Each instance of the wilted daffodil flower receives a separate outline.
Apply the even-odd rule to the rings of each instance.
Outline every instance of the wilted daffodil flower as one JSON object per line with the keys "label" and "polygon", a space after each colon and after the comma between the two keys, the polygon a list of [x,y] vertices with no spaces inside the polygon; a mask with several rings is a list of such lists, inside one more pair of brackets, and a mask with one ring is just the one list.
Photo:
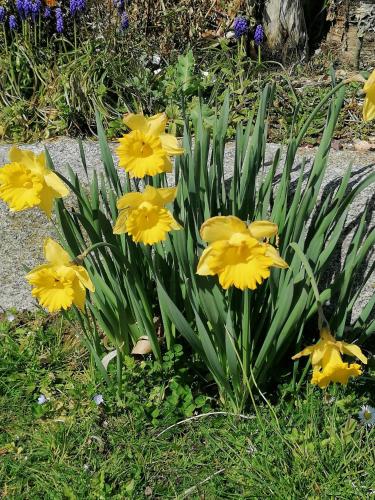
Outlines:
{"label": "wilted daffodil flower", "polygon": [[48,263],[39,266],[32,270],[26,277],[27,281],[33,286],[32,295],[38,299],[41,305],[51,312],[57,311],[61,309],[67,309],[74,304],[79,308],[83,309],[86,296],[86,289],[95,292],[93,284],[85,268],[71,261],[70,257],[66,251],[55,241],[49,238],[44,242],[44,255]]}
{"label": "wilted daffodil flower", "polygon": [[166,235],[169,231],[181,229],[180,225],[176,221],[171,214],[165,207],[165,205],[172,202],[176,196],[177,188],[155,188],[148,185],[143,193],[134,192],[125,194],[118,200],[117,205],[120,212],[114,228],[114,233],[117,234],[127,233],[131,236],[134,242],[147,244],[151,245],[166,239]]}
{"label": "wilted daffodil flower", "polygon": [[179,146],[176,137],[170,134],[166,134],[165,130],[167,123],[167,117],[163,112],[148,118],[141,114],[129,114],[125,116],[124,122],[132,131],[119,140],[120,145],[116,151],[119,158],[119,166],[124,168],[129,173],[130,177],[142,178],[146,175],[152,176],[160,173],[172,171],[172,164],[169,156],[181,155],[184,151]]}
{"label": "wilted daffodil flower", "polygon": [[369,121],[375,118],[375,70],[374,70],[365,84],[363,90],[366,95],[363,110],[363,117],[365,121]]}
{"label": "wilted daffodil flower", "polygon": [[309,346],[292,357],[293,361],[303,356],[311,356],[311,360],[313,371],[311,383],[317,385],[321,388],[325,388],[332,382],[337,382],[346,385],[350,377],[355,377],[360,376],[362,372],[360,365],[355,363],[350,364],[342,360],[342,355],[346,355],[358,358],[362,363],[367,364],[367,359],[358,346],[341,341],[336,341],[328,328],[322,328],[320,335],[320,339],[315,345]]}
{"label": "wilted daffodil flower", "polygon": [[287,263],[280,257],[278,251],[266,239],[276,235],[278,231],[277,225],[267,221],[259,221],[247,224],[234,216],[218,216],[209,219],[202,225],[200,233],[203,240],[208,242],[209,246],[204,251],[198,263],[197,274],[204,276],[213,275],[218,275],[221,286],[226,289],[233,285],[241,290],[250,289],[256,289],[257,285],[270,276],[270,267],[288,268]]}
{"label": "wilted daffodil flower", "polygon": [[45,212],[50,218],[54,199],[63,197],[68,195],[69,191],[65,185],[54,172],[47,168],[45,153],[37,154],[30,151],[14,147],[10,150],[9,157],[11,163],[7,164],[0,168],[0,198],[8,204],[11,211],[21,211],[33,207],[38,207]]}

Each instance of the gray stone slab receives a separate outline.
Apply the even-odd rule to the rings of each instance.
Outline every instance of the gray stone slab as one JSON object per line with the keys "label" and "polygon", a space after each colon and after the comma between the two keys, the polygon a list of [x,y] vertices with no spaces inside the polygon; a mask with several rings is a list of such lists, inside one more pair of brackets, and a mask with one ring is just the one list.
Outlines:
{"label": "gray stone slab", "polygon": [[[25,269],[34,267],[42,261],[42,243],[44,238],[55,234],[54,223],[47,218],[37,210],[15,213],[10,213],[5,204],[0,201],[0,311],[11,308],[31,310],[35,308],[35,303],[30,293],[30,288],[24,280]],[[332,149],[323,188],[325,193],[335,189],[350,163],[353,163],[352,185],[354,185],[375,168],[375,152],[332,151]],[[39,153],[47,145],[57,170],[65,174],[68,163],[84,182],[86,178],[80,159],[78,144],[74,139],[66,138],[62,138],[53,141],[24,146]],[[354,202],[349,213],[349,223],[362,213],[367,203],[371,202],[374,208],[374,189],[372,185],[364,191]],[[85,141],[84,146],[89,172],[102,169],[98,143],[94,141]],[[294,178],[298,178],[299,172],[298,163],[305,156],[311,164],[315,154],[315,150],[301,148],[298,153],[296,166],[293,174]],[[234,144],[228,144],[225,159],[225,171],[228,178],[231,174],[234,159]],[[374,291],[370,284],[375,282],[375,277],[368,283],[356,306],[356,311],[360,310]],[[0,165],[6,163],[10,146],[3,143],[0,147]],[[266,165],[270,163],[279,145],[268,144],[266,154]],[[337,257],[338,261],[343,259],[350,240],[348,234],[343,240],[341,252]],[[374,211],[369,222],[370,227],[375,224]],[[111,144],[112,152],[117,145]]]}

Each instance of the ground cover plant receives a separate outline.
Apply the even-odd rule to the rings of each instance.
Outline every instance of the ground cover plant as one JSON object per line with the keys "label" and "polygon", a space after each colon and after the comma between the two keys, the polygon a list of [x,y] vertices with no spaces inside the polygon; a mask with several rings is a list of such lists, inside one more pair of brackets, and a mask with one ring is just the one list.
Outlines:
{"label": "ground cover plant", "polygon": [[[233,97],[228,134],[233,137],[237,122],[249,119],[248,109],[257,104],[259,87],[269,82],[277,82],[277,97],[271,116],[269,140],[282,143],[293,120],[303,124],[312,106],[322,98],[322,85],[316,85],[315,78],[316,72],[324,76],[328,61],[319,56],[303,69],[285,70],[279,64],[262,59],[262,39],[256,32],[256,27],[229,8],[226,34],[236,34],[231,38],[222,37],[206,42],[199,23],[203,22],[198,9],[193,22],[185,23],[190,5],[183,3],[178,6],[168,5],[165,12],[159,4],[148,7],[140,3],[108,2],[101,9],[99,2],[26,2],[0,1],[0,118],[1,122],[0,137],[8,141],[30,142],[63,134],[91,136],[96,134],[95,109],[100,111],[107,136],[116,139],[124,130],[121,117],[124,113],[142,111],[147,115],[165,111],[177,130],[182,132],[183,116],[196,115],[199,97],[205,101],[204,116],[207,123],[212,117],[211,108],[224,101],[225,91],[229,89]],[[347,113],[342,114],[336,133],[337,138],[364,139],[371,135],[371,130],[360,118],[360,107],[357,103],[358,82],[353,84],[345,102]],[[325,120],[324,114],[320,114],[308,130],[304,140],[315,145],[321,136]],[[202,0],[202,12],[209,11],[209,6]],[[302,85],[310,87],[301,94],[298,89]],[[299,108],[298,120],[293,112],[297,104]],[[185,102],[185,109],[180,105],[183,98]],[[8,25],[13,17],[16,24]]]}
{"label": "ground cover plant", "polygon": [[[299,396],[293,392],[289,384],[280,387],[278,395],[267,394],[273,404],[272,410],[257,397],[258,418],[254,413],[249,419],[217,414],[181,423],[167,431],[169,426],[188,418],[184,408],[184,397],[173,403],[173,412],[168,402],[173,394],[173,381],[191,387],[191,381],[183,377],[191,371],[192,357],[164,360],[162,370],[152,361],[146,360],[138,363],[129,358],[128,380],[124,397],[120,400],[110,386],[104,387],[99,379],[87,353],[76,336],[80,325],[62,320],[59,315],[9,313],[0,319],[0,409],[2,417],[0,439],[0,490],[3,498],[141,498],[145,497],[194,498],[198,496],[228,498],[295,497],[302,498],[317,497],[368,498],[373,494],[375,453],[374,444],[374,428],[364,425],[359,414],[363,405],[374,404],[372,382],[359,378],[346,387],[330,386],[323,397],[320,389],[307,385]],[[229,411],[217,405],[216,395],[199,376],[195,383],[194,398],[203,397],[209,407],[197,407],[196,413]],[[93,398],[102,395],[103,403],[97,405]],[[151,414],[157,407],[160,412],[156,420]]]}
{"label": "ground cover plant", "polygon": [[[123,391],[124,359],[135,349],[143,348],[161,362],[164,349],[171,350],[182,336],[209,371],[219,389],[221,399],[235,411],[242,410],[253,397],[254,388],[265,388],[291,369],[293,384],[299,381],[298,363],[292,368],[290,358],[302,344],[311,344],[319,330],[321,338],[315,347],[310,346],[292,359],[310,354],[313,368],[312,383],[324,388],[332,382],[347,383],[349,377],[361,375],[368,359],[353,341],[367,342],[373,332],[374,296],[355,319],[351,320],[352,310],[366,281],[371,277],[374,264],[370,264],[365,278],[355,287],[353,279],[370,257],[375,237],[375,230],[366,224],[368,209],[355,221],[349,250],[342,265],[328,276],[352,200],[374,181],[374,174],[370,174],[348,192],[350,167],[335,191],[325,198],[318,199],[331,142],[344,97],[346,81],[332,88],[314,110],[296,137],[292,130],[279,182],[275,182],[280,160],[278,152],[270,169],[264,169],[267,118],[273,99],[273,89],[267,85],[263,90],[257,115],[248,123],[237,127],[235,164],[227,177],[223,165],[230,104],[228,96],[212,128],[205,127],[202,113],[198,111],[194,124],[186,120],[182,147],[173,135],[165,133],[167,118],[163,113],[147,119],[144,115],[128,114],[124,122],[130,130],[120,141],[117,153],[126,177],[121,177],[114,165],[98,115],[98,127],[104,173],[94,174],[89,193],[71,170],[69,179],[54,172],[48,153],[39,155],[13,148],[10,153],[10,163],[2,168],[0,194],[14,211],[37,206],[50,216],[54,198],[57,202],[58,225],[65,250],[50,238],[44,244],[46,263],[31,271],[27,277],[40,304],[51,312],[74,307],[85,333],[83,339],[104,379],[111,384],[107,370],[109,362],[117,362],[117,387],[120,397]],[[294,192],[290,190],[295,154],[309,125],[322,107],[329,101],[327,123],[320,146],[310,172],[301,164]],[[365,120],[373,118],[373,74],[364,87],[367,97],[364,109]],[[68,210],[63,200],[69,190],[76,195],[76,208]],[[171,156],[175,156],[174,187],[169,187],[167,174],[173,171]],[[324,309],[327,300],[332,300],[333,306],[327,321]],[[356,359],[350,364],[341,358],[345,355]],[[82,163],[86,165],[82,147]]]}

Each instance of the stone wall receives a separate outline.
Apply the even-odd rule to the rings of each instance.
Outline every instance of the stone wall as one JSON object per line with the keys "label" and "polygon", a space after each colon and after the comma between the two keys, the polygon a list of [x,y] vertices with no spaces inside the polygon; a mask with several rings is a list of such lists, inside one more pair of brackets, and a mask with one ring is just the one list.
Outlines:
{"label": "stone wall", "polygon": [[367,69],[375,67],[375,0],[337,0],[331,3],[327,15],[327,20],[330,24],[326,42],[326,49],[334,52],[340,62],[351,67],[362,69]]}

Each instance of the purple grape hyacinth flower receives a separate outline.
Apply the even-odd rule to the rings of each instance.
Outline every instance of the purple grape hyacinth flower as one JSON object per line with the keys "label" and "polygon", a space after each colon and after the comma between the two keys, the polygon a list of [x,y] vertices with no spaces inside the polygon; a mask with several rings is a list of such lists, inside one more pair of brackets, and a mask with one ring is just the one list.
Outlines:
{"label": "purple grape hyacinth flower", "polygon": [[70,8],[70,14],[73,16],[77,15],[76,14],[84,11],[86,7],[86,0],[70,0],[70,5],[69,10]]}
{"label": "purple grape hyacinth flower", "polygon": [[123,12],[125,8],[125,4],[124,0],[113,0],[113,3],[114,7],[118,9],[119,14],[120,16]]}
{"label": "purple grape hyacinth flower", "polygon": [[64,29],[64,23],[63,18],[62,9],[58,7],[55,12],[56,20],[56,32],[58,33],[62,33]]}
{"label": "purple grape hyacinth flower", "polygon": [[24,5],[24,1],[22,0],[16,0],[16,8],[21,19],[23,19],[25,18]]}
{"label": "purple grape hyacinth flower", "polygon": [[120,26],[121,24],[121,30],[124,31],[128,29],[129,27],[129,17],[126,11],[124,11],[121,17],[121,21]]}
{"label": "purple grape hyacinth flower", "polygon": [[42,4],[41,0],[35,0],[32,5],[32,19],[35,21],[39,14],[42,6]]}
{"label": "purple grape hyacinth flower", "polygon": [[16,17],[14,15],[10,15],[9,18],[9,27],[12,31],[16,29],[17,29],[17,24]]}
{"label": "purple grape hyacinth flower", "polygon": [[23,3],[23,9],[24,17],[26,18],[32,15],[33,9],[33,4],[31,0],[24,0]]}
{"label": "purple grape hyacinth flower", "polygon": [[255,30],[254,37],[255,44],[258,46],[261,45],[264,39],[264,30],[261,24],[258,24]]}
{"label": "purple grape hyacinth flower", "polygon": [[2,24],[5,20],[6,13],[5,8],[6,7],[0,6],[0,21]]}
{"label": "purple grape hyacinth flower", "polygon": [[44,15],[43,13],[44,18],[50,18],[52,14],[52,11],[50,7],[46,6],[44,10]]}
{"label": "purple grape hyacinth flower", "polygon": [[240,17],[240,16],[235,18],[233,26],[235,37],[238,39],[245,35],[248,32],[249,28],[248,22],[244,17]]}

